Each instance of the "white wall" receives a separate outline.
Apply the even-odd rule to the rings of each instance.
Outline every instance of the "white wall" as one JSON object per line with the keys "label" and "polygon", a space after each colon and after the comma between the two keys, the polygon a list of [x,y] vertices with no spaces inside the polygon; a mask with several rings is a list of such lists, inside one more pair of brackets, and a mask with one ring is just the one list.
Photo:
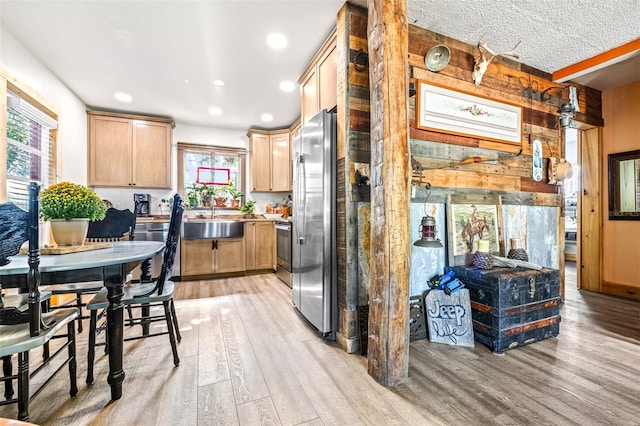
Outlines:
{"label": "white wall", "polygon": [[43,64],[36,58],[4,27],[0,27],[0,64],[10,75],[18,80],[21,84],[25,84],[37,92],[57,109],[59,113],[58,121],[59,125],[57,146],[58,170],[58,180],[67,180],[86,185],[87,179],[87,129],[85,104]]}

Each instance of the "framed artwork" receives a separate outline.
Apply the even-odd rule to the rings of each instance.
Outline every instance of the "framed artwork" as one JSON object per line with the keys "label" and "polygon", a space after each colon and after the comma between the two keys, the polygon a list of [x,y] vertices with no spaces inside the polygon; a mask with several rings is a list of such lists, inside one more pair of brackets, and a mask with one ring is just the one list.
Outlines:
{"label": "framed artwork", "polygon": [[448,218],[449,234],[449,262],[450,266],[468,264],[467,257],[477,251],[479,239],[489,240],[489,251],[493,253],[500,252],[500,239],[499,234],[500,224],[497,205],[473,204],[449,204]]}
{"label": "framed artwork", "polygon": [[463,92],[450,89],[417,80],[416,113],[416,127],[434,131],[473,137],[507,143],[520,145],[522,136],[522,107],[515,105],[497,101]]}

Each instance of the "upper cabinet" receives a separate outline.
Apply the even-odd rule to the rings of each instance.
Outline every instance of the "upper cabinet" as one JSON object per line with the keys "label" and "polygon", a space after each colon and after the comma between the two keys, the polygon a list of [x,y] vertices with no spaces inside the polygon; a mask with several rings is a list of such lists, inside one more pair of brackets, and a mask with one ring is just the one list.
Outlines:
{"label": "upper cabinet", "polygon": [[294,156],[294,152],[295,138],[297,133],[298,133],[302,126],[301,122],[301,118],[299,118],[290,126],[289,131],[290,155],[290,165],[289,169],[290,173],[291,191],[293,188],[293,163],[295,159]]}
{"label": "upper cabinet", "polygon": [[256,192],[283,192],[291,190],[291,178],[290,141],[288,129],[271,131],[254,130],[252,128],[248,133],[250,144],[250,159],[251,191]]}
{"label": "upper cabinet", "polygon": [[169,119],[104,112],[88,111],[88,182],[89,186],[108,187],[126,187],[171,189],[171,145],[173,120]]}
{"label": "upper cabinet", "polygon": [[298,82],[301,88],[301,115],[302,125],[306,122],[320,111],[324,109],[330,110],[336,106],[337,102],[337,91],[336,32],[334,30],[307,67]]}

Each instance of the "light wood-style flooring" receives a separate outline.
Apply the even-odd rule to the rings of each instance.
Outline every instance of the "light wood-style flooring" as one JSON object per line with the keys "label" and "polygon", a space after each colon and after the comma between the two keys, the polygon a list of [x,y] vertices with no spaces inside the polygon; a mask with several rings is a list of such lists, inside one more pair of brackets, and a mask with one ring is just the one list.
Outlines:
{"label": "light wood-style flooring", "polygon": [[[471,348],[417,341],[410,345],[409,381],[393,389],[380,386],[367,374],[366,357],[344,353],[334,343],[323,341],[300,319],[291,306],[290,290],[272,274],[176,284],[176,303],[183,339],[179,346],[181,365],[174,369],[166,335],[125,344],[125,380],[122,400],[110,402],[106,378],[107,358],[103,355],[96,360],[96,383],[88,388],[84,383],[86,368],[86,331],[78,336],[79,394],[69,399],[66,369],[53,384],[31,403],[31,422],[46,425],[334,425],[391,425],[639,425],[640,421],[640,302],[575,290],[575,267],[567,270],[567,299],[561,310],[561,336],[512,350],[500,357],[481,344]],[[16,417],[16,406],[0,407],[0,416]]]}

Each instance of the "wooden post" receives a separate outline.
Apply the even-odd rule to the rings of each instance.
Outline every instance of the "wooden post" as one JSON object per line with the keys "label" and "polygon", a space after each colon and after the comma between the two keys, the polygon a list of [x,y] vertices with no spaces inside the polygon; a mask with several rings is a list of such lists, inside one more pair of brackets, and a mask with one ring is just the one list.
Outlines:
{"label": "wooden post", "polygon": [[409,230],[410,162],[408,134],[408,28],[406,20],[406,0],[368,0],[368,45],[369,57],[371,137],[371,257],[370,275],[368,357],[368,372],[379,383],[386,386],[393,386],[404,382],[408,375],[409,323],[409,282],[410,234]]}

